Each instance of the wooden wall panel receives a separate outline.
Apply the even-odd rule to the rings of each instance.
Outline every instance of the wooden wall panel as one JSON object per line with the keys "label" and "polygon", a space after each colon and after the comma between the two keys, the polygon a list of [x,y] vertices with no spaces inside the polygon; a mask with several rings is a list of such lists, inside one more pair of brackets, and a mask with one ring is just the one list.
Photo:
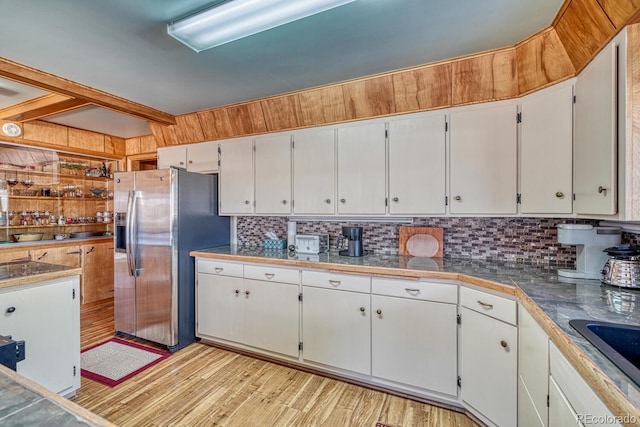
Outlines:
{"label": "wooden wall panel", "polygon": [[176,116],[176,135],[178,144],[201,142],[206,140],[204,136],[204,133],[196,112],[191,114],[188,114]]}
{"label": "wooden wall panel", "polygon": [[572,0],[562,16],[557,22],[556,31],[578,73],[604,45],[609,38],[613,34],[615,29],[596,0]]}
{"label": "wooden wall panel", "polygon": [[105,152],[105,146],[104,142],[105,136],[103,134],[72,128],[68,128],[68,147],[91,151]]}
{"label": "wooden wall panel", "polygon": [[460,105],[504,99],[518,96],[518,89],[516,59],[516,48],[509,48],[455,61],[452,65],[452,105]]}
{"label": "wooden wall panel", "polygon": [[178,139],[176,133],[176,126],[174,125],[168,126],[156,123],[157,122],[148,122],[148,123],[153,135],[157,141],[158,147],[161,147],[179,144]]}
{"label": "wooden wall panel", "polygon": [[452,101],[452,78],[451,80],[452,67],[450,63],[442,64],[424,67],[393,74],[393,85],[396,113],[426,110],[450,106]]}
{"label": "wooden wall panel", "polygon": [[640,0],[598,0],[598,2],[604,11],[617,29],[622,28],[634,15],[640,8]]}
{"label": "wooden wall panel", "polygon": [[553,27],[542,32],[518,45],[516,48],[518,87],[520,94],[525,94],[561,80],[571,77],[575,75],[575,69]]}
{"label": "wooden wall panel", "polygon": [[296,128],[301,125],[301,111],[298,96],[294,94],[280,97],[266,99],[260,102],[267,130],[271,132],[274,131]]}
{"label": "wooden wall panel", "polygon": [[110,135],[105,135],[104,142],[104,152],[107,153],[114,154],[122,156],[126,156],[126,139]]}
{"label": "wooden wall panel", "polygon": [[205,140],[213,140],[229,138],[233,136],[233,130],[226,108],[218,108],[211,110],[203,111],[197,113],[205,136]]}
{"label": "wooden wall panel", "polygon": [[134,137],[132,138],[128,138],[126,141],[126,154],[127,156],[136,155],[141,153],[141,138],[143,137]]}
{"label": "wooden wall panel", "polygon": [[23,138],[26,140],[31,140],[55,145],[64,146],[68,145],[68,128],[65,126],[59,125],[41,121],[34,121],[32,122],[27,122],[23,123]]}
{"label": "wooden wall panel", "polygon": [[299,94],[299,100],[302,118],[301,123],[304,126],[314,126],[337,122],[341,122],[347,120],[343,91],[341,85],[335,85],[312,90],[304,91]]}
{"label": "wooden wall panel", "polygon": [[140,152],[143,153],[151,153],[156,152],[158,147],[157,142],[154,136],[152,135],[148,135],[150,136],[144,136],[140,137]]}
{"label": "wooden wall panel", "polygon": [[233,136],[238,136],[259,133],[267,132],[264,116],[259,101],[250,103],[226,107],[233,132]]}
{"label": "wooden wall panel", "polygon": [[358,119],[388,115],[395,112],[395,105],[393,91],[393,83],[390,75],[383,76],[342,84],[343,94],[345,102],[347,119]]}

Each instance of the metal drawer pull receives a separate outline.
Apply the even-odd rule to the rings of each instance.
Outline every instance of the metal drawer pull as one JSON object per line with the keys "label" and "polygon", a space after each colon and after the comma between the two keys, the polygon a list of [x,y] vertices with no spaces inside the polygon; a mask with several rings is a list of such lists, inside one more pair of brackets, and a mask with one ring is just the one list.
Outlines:
{"label": "metal drawer pull", "polygon": [[70,252],[65,253],[69,255],[81,254],[81,251],[74,251]]}
{"label": "metal drawer pull", "polygon": [[250,291],[246,290],[248,291],[245,291],[245,295],[248,297],[250,295]]}
{"label": "metal drawer pull", "polygon": [[41,256],[37,258],[37,260],[41,260],[45,257],[47,256],[48,252],[45,251]]}
{"label": "metal drawer pull", "polygon": [[379,316],[380,315],[382,314],[382,310],[381,309],[377,309],[376,312]]}
{"label": "metal drawer pull", "polygon": [[216,273],[220,273],[225,269],[220,267],[219,267],[215,267],[214,270]]}
{"label": "metal drawer pull", "polygon": [[360,307],[360,312],[364,313],[366,311],[365,307]]}
{"label": "metal drawer pull", "polygon": [[329,283],[333,286],[338,286],[342,283],[341,282],[340,280],[331,280],[330,278]]}
{"label": "metal drawer pull", "polygon": [[330,204],[331,203],[331,199],[327,199],[326,198],[325,203]]}
{"label": "metal drawer pull", "polygon": [[240,291],[241,290],[236,289],[235,292],[236,295],[239,295]]}
{"label": "metal drawer pull", "polygon": [[88,254],[92,253],[95,249],[95,248],[93,245],[91,248],[87,253]]}
{"label": "metal drawer pull", "polygon": [[10,313],[14,313],[16,310],[16,308],[12,306],[7,308],[6,312],[10,314]]}
{"label": "metal drawer pull", "polygon": [[268,279],[272,279],[275,275],[274,273],[265,273],[265,277]]}
{"label": "metal drawer pull", "polygon": [[405,292],[406,291],[410,293],[419,293],[420,291],[420,289],[416,288],[405,288]]}
{"label": "metal drawer pull", "polygon": [[508,344],[505,340],[501,340],[500,343],[501,346],[506,349],[507,347],[508,349]]}
{"label": "metal drawer pull", "polygon": [[483,307],[485,309],[489,310],[493,309],[493,305],[488,303],[483,302],[479,300],[477,300],[477,303]]}

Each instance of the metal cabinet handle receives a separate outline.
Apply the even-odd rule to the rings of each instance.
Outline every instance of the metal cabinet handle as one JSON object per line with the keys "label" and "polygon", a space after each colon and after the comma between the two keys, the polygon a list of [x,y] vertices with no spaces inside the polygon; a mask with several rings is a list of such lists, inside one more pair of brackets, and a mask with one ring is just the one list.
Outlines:
{"label": "metal cabinet handle", "polygon": [[71,251],[73,252],[68,252],[65,254],[70,255],[80,254],[83,252],[79,251]]}
{"label": "metal cabinet handle", "polygon": [[275,275],[276,274],[270,273],[265,273],[265,277],[268,279],[272,279]]}
{"label": "metal cabinet handle", "polygon": [[391,200],[394,202],[399,202],[399,198],[397,197],[395,197]]}
{"label": "metal cabinet handle", "polygon": [[381,309],[377,309],[376,312],[379,316],[380,315],[382,314],[382,310]]}
{"label": "metal cabinet handle", "polygon": [[455,196],[454,199],[454,200],[459,201],[461,201],[462,197],[461,199],[461,196],[457,195],[459,196]]}
{"label": "metal cabinet handle", "polygon": [[240,291],[240,290],[237,289],[234,291],[236,295],[239,295]]}
{"label": "metal cabinet handle", "polygon": [[363,313],[366,311],[365,307],[360,307],[359,311]]}
{"label": "metal cabinet handle", "polygon": [[95,249],[95,248],[93,245],[91,248],[87,253],[87,254],[92,253]]}
{"label": "metal cabinet handle", "polygon": [[605,187],[601,186],[598,187],[598,193],[600,194],[604,194],[602,195],[606,196],[607,190]]}
{"label": "metal cabinet handle", "polygon": [[506,349],[508,347],[508,343],[504,340],[501,340],[500,343],[501,346]]}
{"label": "metal cabinet handle", "polygon": [[179,163],[180,165],[184,165],[184,162],[180,161]]}
{"label": "metal cabinet handle", "polygon": [[248,291],[245,291],[245,295],[248,296],[250,295],[250,291],[246,290]]}
{"label": "metal cabinet handle", "polygon": [[37,258],[37,260],[41,260],[47,256],[48,252],[45,251],[42,255]]}
{"label": "metal cabinet handle", "polygon": [[287,200],[283,200],[282,203],[282,204],[286,205],[287,204]]}
{"label": "metal cabinet handle", "polygon": [[420,289],[416,288],[405,288],[405,292],[406,291],[410,293],[419,293],[420,291]]}
{"label": "metal cabinet handle", "polygon": [[489,310],[493,309],[493,305],[488,303],[486,303],[480,300],[477,300],[477,303],[484,308],[484,309]]}
{"label": "metal cabinet handle", "polygon": [[558,198],[564,198],[564,193],[559,191],[555,193],[555,196]]}
{"label": "metal cabinet handle", "polygon": [[329,283],[333,286],[339,286],[341,283],[341,281],[339,280],[329,280]]}
{"label": "metal cabinet handle", "polygon": [[219,267],[215,267],[214,270],[216,273],[220,273],[225,269],[220,267]]}
{"label": "metal cabinet handle", "polygon": [[16,310],[17,309],[13,306],[7,308],[6,313],[9,313],[10,314],[15,312]]}
{"label": "metal cabinet handle", "polygon": [[247,205],[251,203],[250,202],[249,200],[245,200],[245,202],[243,202]]}
{"label": "metal cabinet handle", "polygon": [[189,164],[193,164],[193,161],[191,160],[188,161]]}
{"label": "metal cabinet handle", "polygon": [[325,203],[330,204],[331,203],[331,199],[327,199],[326,198]]}
{"label": "metal cabinet handle", "polygon": [[340,200],[341,203],[346,203],[346,199],[343,198],[341,199]]}

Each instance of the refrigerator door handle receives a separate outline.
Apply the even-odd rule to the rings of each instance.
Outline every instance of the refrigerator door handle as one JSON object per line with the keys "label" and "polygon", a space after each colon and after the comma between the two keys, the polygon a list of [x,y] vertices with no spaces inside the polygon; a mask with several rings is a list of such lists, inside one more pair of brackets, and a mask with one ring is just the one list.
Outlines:
{"label": "refrigerator door handle", "polygon": [[133,243],[133,230],[135,198],[135,191],[130,191],[128,195],[127,206],[126,226],[125,245],[127,264],[130,276],[135,276],[135,259],[133,256],[134,252]]}

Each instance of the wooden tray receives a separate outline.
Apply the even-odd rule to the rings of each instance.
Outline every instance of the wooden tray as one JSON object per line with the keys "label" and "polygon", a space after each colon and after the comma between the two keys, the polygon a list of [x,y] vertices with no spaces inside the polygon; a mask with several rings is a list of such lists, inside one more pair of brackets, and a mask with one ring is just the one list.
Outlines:
{"label": "wooden tray", "polygon": [[405,226],[400,226],[399,231],[399,255],[407,255],[423,257],[443,257],[443,229],[439,227]]}

